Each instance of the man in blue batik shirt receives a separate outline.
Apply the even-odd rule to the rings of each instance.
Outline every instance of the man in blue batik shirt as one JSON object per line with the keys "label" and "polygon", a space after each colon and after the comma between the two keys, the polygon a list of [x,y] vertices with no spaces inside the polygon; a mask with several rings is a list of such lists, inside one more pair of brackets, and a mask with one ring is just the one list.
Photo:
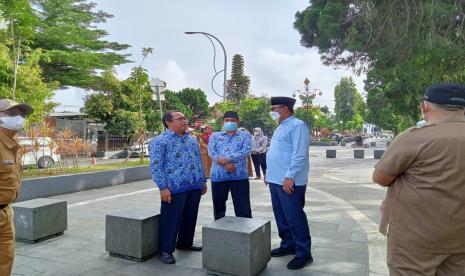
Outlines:
{"label": "man in blue batik shirt", "polygon": [[152,140],[150,144],[150,166],[153,180],[159,188],[161,200],[161,214],[159,228],[160,260],[167,264],[174,264],[175,260],[172,254],[176,248],[183,250],[201,251],[202,247],[193,245],[193,241],[200,199],[207,191],[206,180],[201,158],[199,145],[196,139],[187,134],[187,121],[184,115],[178,111],[169,111],[162,118],[163,123],[168,130]]}
{"label": "man in blue batik shirt", "polygon": [[252,149],[252,136],[247,132],[237,131],[239,123],[239,118],[237,112],[229,111],[224,114],[223,131],[214,133],[210,138],[208,148],[209,155],[212,159],[213,163],[210,175],[212,184],[212,193],[215,221],[225,216],[226,210],[226,203],[230,190],[232,196],[235,214],[238,217],[243,217],[252,218],[250,202],[250,192],[249,177],[247,169],[247,157],[250,156]]}
{"label": "man in blue batik shirt", "polygon": [[269,185],[271,195],[273,210],[281,240],[280,247],[272,250],[271,255],[277,257],[296,254],[294,258],[288,263],[287,267],[294,270],[302,268],[313,261],[311,253],[311,237],[307,217],[304,210],[306,189],[309,171],[309,152],[310,134],[307,125],[302,121],[294,117],[294,109],[295,99],[287,97],[271,97],[272,110],[270,114],[272,118],[279,121],[279,126],[274,132],[267,156],[267,163],[268,167],[265,180]]}

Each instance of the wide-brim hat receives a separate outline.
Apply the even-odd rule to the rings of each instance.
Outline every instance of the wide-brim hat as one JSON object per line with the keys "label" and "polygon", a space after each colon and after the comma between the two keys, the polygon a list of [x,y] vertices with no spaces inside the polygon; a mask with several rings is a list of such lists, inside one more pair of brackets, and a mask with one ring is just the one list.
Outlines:
{"label": "wide-brim hat", "polygon": [[9,110],[16,109],[20,110],[25,116],[30,115],[34,110],[31,106],[25,103],[22,103],[20,104],[12,100],[8,99],[1,99],[0,102],[0,112]]}

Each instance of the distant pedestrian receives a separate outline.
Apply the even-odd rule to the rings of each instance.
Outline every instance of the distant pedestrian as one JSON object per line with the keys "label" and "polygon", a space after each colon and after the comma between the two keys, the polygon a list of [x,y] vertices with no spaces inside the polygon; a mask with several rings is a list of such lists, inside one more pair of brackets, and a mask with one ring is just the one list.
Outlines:
{"label": "distant pedestrian", "polygon": [[17,199],[20,189],[21,165],[20,146],[15,139],[16,134],[22,129],[25,123],[25,118],[33,112],[33,108],[26,104],[19,104],[11,100],[1,98],[0,103],[0,197],[0,275],[7,276],[11,274],[15,252],[15,232],[13,218],[13,209],[10,205]]}
{"label": "distant pedestrian", "polygon": [[309,169],[309,155],[310,133],[307,124],[294,116],[294,109],[295,99],[287,97],[271,97],[272,110],[270,114],[272,118],[279,121],[279,125],[274,132],[267,156],[267,163],[268,167],[265,182],[269,184],[273,209],[281,242],[280,247],[272,250],[271,256],[276,257],[295,254],[295,258],[288,263],[287,268],[292,270],[300,269],[313,262],[311,251],[311,237],[307,217],[304,210],[306,189],[308,181]]}
{"label": "distant pedestrian", "polygon": [[413,127],[398,135],[386,151],[373,172],[373,181],[388,189],[384,205],[380,232],[387,236],[387,264],[391,276],[416,275],[461,276],[465,275],[465,121],[464,117],[465,105],[465,86],[457,84],[439,84],[428,87],[420,106],[425,122]]}
{"label": "distant pedestrian", "polygon": [[163,117],[163,124],[168,130],[155,138],[150,143],[150,166],[153,180],[159,188],[161,200],[161,216],[159,226],[160,259],[165,264],[175,264],[175,259],[172,254],[176,248],[183,250],[201,251],[203,247],[193,245],[193,240],[201,195],[207,193],[206,178],[202,163],[198,141],[187,133],[187,121],[183,113],[176,111],[169,111]]}
{"label": "distant pedestrian", "polygon": [[237,112],[229,111],[224,114],[223,125],[223,131],[214,133],[210,138],[208,148],[209,154],[213,161],[211,173],[213,206],[214,208],[214,218],[217,220],[225,216],[226,210],[226,202],[230,191],[231,193],[236,217],[243,217],[252,218],[250,202],[250,193],[249,176],[247,170],[247,158],[250,156],[252,148],[252,139],[250,133],[243,131],[238,131],[239,119]]}
{"label": "distant pedestrian", "polygon": [[210,173],[212,165],[212,160],[210,156],[209,158],[208,151],[208,146],[209,140],[213,132],[212,133],[213,130],[211,126],[207,125],[204,129],[203,133],[198,136],[199,145],[200,143],[202,162],[205,170],[206,177],[210,179]]}
{"label": "distant pedestrian", "polygon": [[268,139],[263,133],[262,128],[256,127],[253,132],[252,145],[252,159],[254,164],[256,175],[256,179],[261,179],[261,174],[260,167],[262,170],[264,175],[266,175],[266,168],[267,170],[266,161],[266,155],[268,143]]}

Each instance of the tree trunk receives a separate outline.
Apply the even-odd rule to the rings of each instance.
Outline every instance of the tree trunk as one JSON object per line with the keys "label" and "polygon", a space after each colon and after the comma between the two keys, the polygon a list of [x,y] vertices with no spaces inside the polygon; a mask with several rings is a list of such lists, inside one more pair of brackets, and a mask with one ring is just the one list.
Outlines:
{"label": "tree trunk", "polygon": [[105,142],[104,140],[105,144],[105,152],[108,152],[109,150],[109,137],[110,135],[108,131],[105,131]]}
{"label": "tree trunk", "polygon": [[129,159],[134,151],[132,151],[130,145],[130,141],[132,137],[132,136],[131,134],[128,138],[128,144],[127,155],[125,160],[124,163],[126,163]]}

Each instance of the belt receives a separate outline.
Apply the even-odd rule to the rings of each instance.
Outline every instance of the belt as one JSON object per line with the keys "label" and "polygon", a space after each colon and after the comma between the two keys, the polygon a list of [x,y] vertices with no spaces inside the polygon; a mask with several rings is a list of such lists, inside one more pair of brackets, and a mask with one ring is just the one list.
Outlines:
{"label": "belt", "polygon": [[0,210],[1,210],[8,206],[9,205],[0,205]]}

